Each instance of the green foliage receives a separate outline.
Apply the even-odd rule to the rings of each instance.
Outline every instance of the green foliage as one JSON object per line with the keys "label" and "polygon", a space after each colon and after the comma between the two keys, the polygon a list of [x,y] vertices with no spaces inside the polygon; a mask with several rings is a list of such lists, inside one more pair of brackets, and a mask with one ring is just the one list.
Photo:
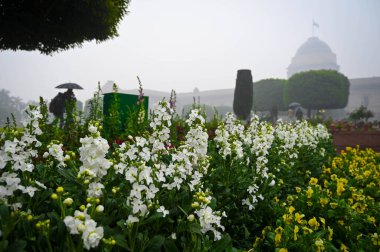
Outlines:
{"label": "green foliage", "polygon": [[243,69],[244,70],[238,70],[235,89],[234,93],[233,110],[237,117],[241,119],[246,120],[250,115],[253,103],[253,85],[251,72],[252,71]]}
{"label": "green foliage", "polygon": [[349,81],[346,76],[336,71],[330,70],[311,70],[313,71],[303,72],[293,75],[288,81],[286,93],[287,99],[286,104],[294,102],[300,103],[302,107],[309,109],[336,109],[343,108],[347,105],[349,92]]}
{"label": "green foliage", "polygon": [[287,104],[284,103],[284,88],[286,84],[286,80],[282,79],[263,79],[253,84],[253,107],[254,111],[270,111],[273,107],[277,107],[279,111],[287,111]]}
{"label": "green foliage", "polygon": [[52,54],[53,52],[65,50],[82,45],[86,41],[96,40],[99,43],[117,36],[117,26],[127,12],[129,0],[107,0],[89,1],[85,0],[69,1],[34,1],[12,0],[1,1],[0,28],[0,50],[37,50],[44,54]]}
{"label": "green foliage", "polygon": [[360,120],[362,119],[366,119],[364,120],[368,121],[368,119],[374,117],[374,116],[373,112],[366,107],[362,105],[361,106],[353,111],[349,114],[349,119],[356,121],[355,122]]}

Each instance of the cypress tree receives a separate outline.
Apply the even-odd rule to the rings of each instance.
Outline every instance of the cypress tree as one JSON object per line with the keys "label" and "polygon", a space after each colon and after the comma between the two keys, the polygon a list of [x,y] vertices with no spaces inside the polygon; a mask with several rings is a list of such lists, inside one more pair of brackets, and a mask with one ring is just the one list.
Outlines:
{"label": "cypress tree", "polygon": [[247,69],[238,70],[235,89],[234,94],[233,109],[236,116],[240,119],[245,120],[249,118],[251,110],[253,103],[253,86],[251,70]]}

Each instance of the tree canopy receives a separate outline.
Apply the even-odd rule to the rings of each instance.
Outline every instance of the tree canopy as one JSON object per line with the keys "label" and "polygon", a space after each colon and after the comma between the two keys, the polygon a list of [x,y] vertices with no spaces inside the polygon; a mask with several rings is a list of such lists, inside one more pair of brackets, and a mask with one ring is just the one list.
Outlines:
{"label": "tree canopy", "polygon": [[349,93],[349,81],[347,77],[337,71],[329,70],[313,70],[311,71],[303,72],[293,75],[288,81],[286,94],[287,98],[287,104],[294,102],[300,103],[304,108],[311,109],[336,109],[343,108],[347,105]]}
{"label": "tree canopy", "polygon": [[60,1],[48,0],[44,1],[36,0],[2,0],[0,3],[0,50],[26,50],[28,51],[37,50],[44,54],[51,54],[55,52],[69,49],[77,46],[81,46],[85,41],[95,40],[101,42],[113,38],[117,35],[117,26],[127,12],[129,0],[82,0]]}
{"label": "tree canopy", "polygon": [[283,79],[265,79],[257,82],[253,83],[253,109],[260,111],[269,111],[276,107],[277,109],[282,111],[287,110],[287,106],[284,103],[284,87],[287,81]]}

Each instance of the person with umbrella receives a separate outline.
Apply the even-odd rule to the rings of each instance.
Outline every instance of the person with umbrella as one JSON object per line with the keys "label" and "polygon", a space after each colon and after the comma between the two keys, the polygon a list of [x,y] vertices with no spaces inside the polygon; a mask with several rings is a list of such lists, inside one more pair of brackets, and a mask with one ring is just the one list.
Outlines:
{"label": "person with umbrella", "polygon": [[83,89],[80,85],[73,83],[66,83],[59,85],[55,88],[61,89],[66,87],[67,91],[63,93],[59,92],[57,96],[53,98],[49,106],[49,111],[55,115],[56,117],[60,119],[60,127],[64,126],[63,125],[65,108],[67,102],[68,103],[76,102],[76,98],[73,92],[73,89]]}

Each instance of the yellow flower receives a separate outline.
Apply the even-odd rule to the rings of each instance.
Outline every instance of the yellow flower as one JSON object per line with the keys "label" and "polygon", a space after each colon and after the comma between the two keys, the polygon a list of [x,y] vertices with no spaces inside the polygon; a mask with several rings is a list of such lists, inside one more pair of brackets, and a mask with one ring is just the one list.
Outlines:
{"label": "yellow flower", "polygon": [[328,188],[328,184],[329,185],[327,180],[324,180],[324,187],[327,188]]}
{"label": "yellow flower", "polygon": [[328,198],[320,198],[320,203],[322,206],[323,207],[328,204],[329,200]]}
{"label": "yellow flower", "polygon": [[325,227],[325,219],[323,217],[319,217],[320,220],[324,227]]}
{"label": "yellow flower", "polygon": [[338,223],[343,226],[344,224],[344,220],[338,220]]}
{"label": "yellow flower", "polygon": [[349,250],[347,246],[345,246],[342,242],[340,249],[340,251],[347,252],[349,252]]}
{"label": "yellow flower", "polygon": [[345,191],[344,185],[345,184],[339,181],[337,184],[337,195],[340,196],[341,196],[342,192]]}
{"label": "yellow flower", "polygon": [[337,175],[336,174],[332,174],[330,177],[332,181],[338,180],[337,179]]}
{"label": "yellow flower", "polygon": [[275,238],[275,242],[276,246],[280,244],[281,240],[282,233],[283,229],[282,227],[279,227],[275,229],[275,234],[276,232]]}
{"label": "yellow flower", "polygon": [[300,224],[302,223],[302,219],[304,216],[304,214],[300,214],[297,212],[296,214],[295,212],[295,217],[296,221]]}
{"label": "yellow flower", "polygon": [[376,226],[376,219],[374,217],[370,216],[368,216],[367,219],[368,221],[372,223],[372,224]]}
{"label": "yellow flower", "polygon": [[370,187],[374,187],[377,185],[373,182],[371,182],[366,186],[368,187],[372,188]]}
{"label": "yellow flower", "polygon": [[380,238],[377,233],[373,233],[375,234],[371,235],[371,241],[372,241],[374,245],[380,245]]}
{"label": "yellow flower", "polygon": [[364,175],[367,179],[371,174],[371,171],[370,170],[366,170],[364,173]]}
{"label": "yellow flower", "polygon": [[297,233],[299,232],[299,228],[296,224],[294,227],[294,241],[298,240],[297,239]]}
{"label": "yellow flower", "polygon": [[318,179],[313,177],[312,177],[309,182],[310,185],[317,185],[318,181]]}
{"label": "yellow flower", "polygon": [[291,223],[293,218],[292,219],[292,215],[284,214],[283,217],[283,219],[286,224],[290,224]]}
{"label": "yellow flower", "polygon": [[331,208],[336,209],[338,205],[337,203],[333,202],[331,203],[330,204]]}
{"label": "yellow flower", "polygon": [[311,198],[313,194],[314,191],[313,191],[311,187],[308,187],[307,194],[307,198]]}
{"label": "yellow flower", "polygon": [[302,227],[304,234],[305,235],[313,233],[313,230],[310,229],[306,227]]}
{"label": "yellow flower", "polygon": [[308,223],[310,226],[311,227],[315,230],[317,230],[320,225],[314,216],[313,218],[308,221]]}
{"label": "yellow flower", "polygon": [[301,188],[299,187],[297,187],[295,188],[297,193],[300,193],[301,192]]}
{"label": "yellow flower", "polygon": [[317,251],[323,251],[324,249],[324,243],[322,239],[321,238],[317,238],[315,242],[315,244],[317,247]]}
{"label": "yellow flower", "polygon": [[289,213],[292,214],[295,210],[296,209],[292,206],[290,206],[289,209]]}
{"label": "yellow flower", "polygon": [[293,202],[294,198],[290,195],[288,196],[287,197],[287,201],[291,204]]}
{"label": "yellow flower", "polygon": [[280,248],[279,252],[287,252],[289,251],[285,248]]}
{"label": "yellow flower", "polygon": [[353,200],[354,199],[350,198],[348,200],[349,205],[352,205],[353,204]]}
{"label": "yellow flower", "polygon": [[329,231],[328,240],[330,240],[331,242],[333,234],[333,229],[328,226],[328,233]]}
{"label": "yellow flower", "polygon": [[255,241],[253,246],[255,247],[253,248],[259,247],[257,246],[261,243],[262,239],[258,237],[256,237]]}

